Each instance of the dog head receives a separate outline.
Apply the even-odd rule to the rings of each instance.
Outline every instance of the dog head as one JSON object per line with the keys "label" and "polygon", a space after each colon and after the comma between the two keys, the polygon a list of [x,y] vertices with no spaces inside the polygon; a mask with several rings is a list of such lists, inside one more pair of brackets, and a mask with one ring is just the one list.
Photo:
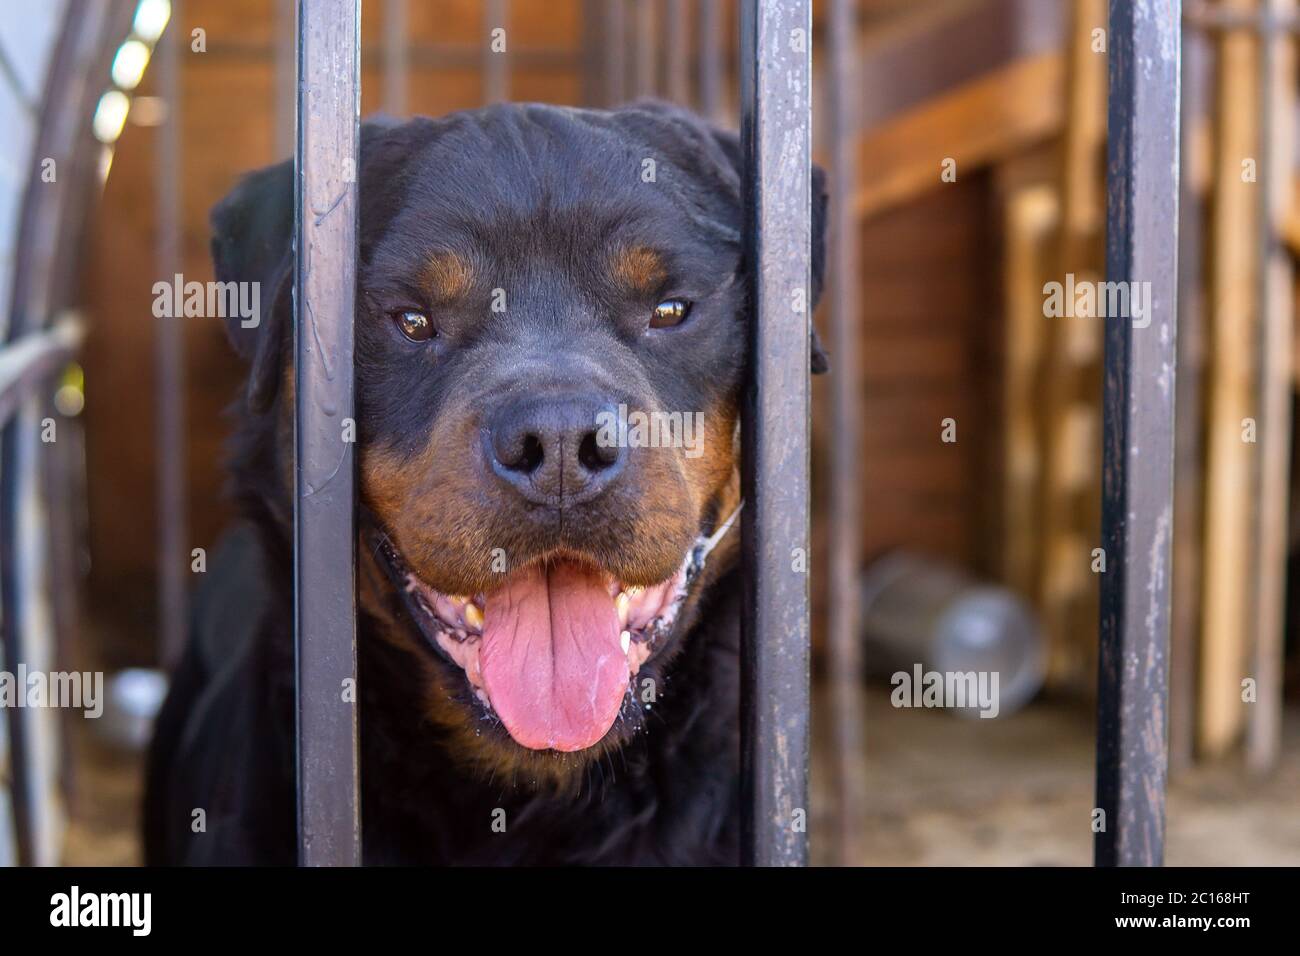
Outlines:
{"label": "dog head", "polygon": [[[366,124],[361,137],[359,263],[355,335],[363,610],[386,624],[381,633],[415,653],[427,675],[427,712],[484,768],[564,772],[627,740],[642,727],[642,707],[676,654],[702,588],[734,550],[738,530],[738,415],[748,340],[739,142],[682,111],[652,103],[609,112],[530,105],[499,106],[440,119]],[[290,516],[290,431],[292,170],[285,163],[248,178],[213,211],[214,252],[220,281],[261,281],[269,312],[256,330],[230,323],[234,346],[251,362],[245,415],[272,423],[275,488],[259,492],[282,522]],[[824,188],[814,172],[814,301],[821,285]],[[814,338],[809,351],[818,371],[825,361]]]}

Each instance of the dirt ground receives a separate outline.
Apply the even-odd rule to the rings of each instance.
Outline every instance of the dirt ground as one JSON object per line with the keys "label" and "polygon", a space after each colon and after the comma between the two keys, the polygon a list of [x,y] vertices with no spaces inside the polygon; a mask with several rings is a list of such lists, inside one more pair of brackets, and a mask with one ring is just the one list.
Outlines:
{"label": "dirt ground", "polygon": [[[1093,805],[1093,732],[1091,714],[1078,705],[1043,701],[1011,717],[992,720],[962,719],[938,711],[894,709],[889,705],[886,688],[869,692],[866,730],[869,792],[863,811],[864,847],[857,862],[867,865],[1088,865],[1091,860],[1090,816]],[[1284,758],[1277,772],[1262,780],[1251,777],[1236,762],[1198,768],[1173,780],[1169,791],[1167,857],[1168,865],[1300,865],[1300,710],[1287,714]],[[85,736],[77,741],[75,789],[64,862],[77,865],[133,865],[140,862],[138,834],[141,756],[116,750]],[[823,721],[814,722],[812,845],[813,863],[827,863],[832,848],[826,796],[828,761]]]}
{"label": "dirt ground", "polygon": [[[1092,848],[1091,815],[1094,802],[1094,730],[1091,712],[1078,705],[1042,701],[1013,716],[989,720],[963,719],[940,711],[896,709],[889,705],[887,688],[869,692],[866,724],[868,796],[863,815],[863,846],[858,863],[870,865],[1090,865]],[[1172,780],[1168,795],[1166,864],[1174,866],[1300,865],[1300,710],[1287,713],[1282,763],[1275,773],[1257,780],[1236,761],[1200,766]],[[830,836],[826,798],[829,753],[824,746],[814,746],[812,862],[828,862],[833,847],[817,835]],[[814,725],[815,742],[824,741],[823,724]]]}

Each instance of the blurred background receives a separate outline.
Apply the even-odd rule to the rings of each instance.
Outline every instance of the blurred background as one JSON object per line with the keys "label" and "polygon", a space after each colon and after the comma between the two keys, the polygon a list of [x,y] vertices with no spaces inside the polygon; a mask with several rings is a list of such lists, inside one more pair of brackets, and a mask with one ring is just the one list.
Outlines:
{"label": "blurred background", "polygon": [[[818,161],[830,171],[833,212],[832,288],[816,318],[833,370],[814,382],[814,863],[1087,865],[1092,855],[1103,318],[1048,315],[1044,284],[1099,281],[1104,271],[1107,57],[1105,0],[818,0],[814,5],[814,129]],[[206,213],[244,172],[291,156],[295,130],[293,0],[0,0],[0,289],[3,518],[3,663],[105,672],[107,713],[0,710],[0,863],[137,863],[141,752],[162,669],[182,627],[192,548],[210,548],[234,513],[223,493],[224,414],[243,375],[217,318],[157,320],[152,311],[156,281],[212,279]],[[1167,863],[1300,865],[1300,520],[1293,453],[1295,258],[1300,252],[1297,20],[1292,0],[1184,2],[1178,369]],[[363,5],[362,113],[439,114],[504,99],[606,107],[647,95],[678,101],[733,129],[738,125],[736,3],[722,0],[373,0]],[[890,675],[919,666],[939,671],[996,670],[1002,676],[998,716],[892,705]],[[74,362],[56,348],[36,392],[10,401],[13,350],[85,334]],[[52,419],[58,441],[35,439]]]}

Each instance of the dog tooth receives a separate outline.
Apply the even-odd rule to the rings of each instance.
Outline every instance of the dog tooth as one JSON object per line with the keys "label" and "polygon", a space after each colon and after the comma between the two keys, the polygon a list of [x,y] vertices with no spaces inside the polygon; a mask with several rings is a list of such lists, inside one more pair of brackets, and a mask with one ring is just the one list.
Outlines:
{"label": "dog tooth", "polygon": [[463,610],[465,622],[472,628],[481,630],[484,620],[483,612],[473,603],[467,603]]}
{"label": "dog tooth", "polygon": [[630,586],[625,589],[625,593],[634,596],[640,595],[645,590],[644,586],[635,586]]}
{"label": "dog tooth", "polygon": [[620,641],[622,650],[625,655],[629,652],[631,640],[630,631],[624,630],[621,632]]}
{"label": "dog tooth", "polygon": [[621,592],[615,599],[616,608],[619,618],[620,624],[625,625],[627,622],[630,603],[630,598],[626,592]]}

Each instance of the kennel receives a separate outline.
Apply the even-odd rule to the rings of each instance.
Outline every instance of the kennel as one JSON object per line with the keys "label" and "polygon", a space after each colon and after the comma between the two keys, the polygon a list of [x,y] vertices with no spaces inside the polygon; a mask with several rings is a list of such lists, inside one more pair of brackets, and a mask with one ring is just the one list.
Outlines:
{"label": "kennel", "polygon": [[[650,3],[586,3],[583,74],[590,102],[619,102],[628,92],[653,93],[655,64],[662,54],[669,92],[713,117],[723,114],[724,37],[737,41],[741,130],[748,164],[746,216],[755,308],[751,389],[745,415],[743,558],[748,590],[743,653],[746,862],[762,865],[806,862],[809,605],[806,559],[809,546],[809,313],[793,304],[810,285],[812,0],[742,0],[735,31],[710,1],[698,4],[698,47],[693,57],[684,38],[685,4],[669,0],[656,20]],[[1180,6],[1117,2],[1111,4],[1107,278],[1151,283],[1156,312],[1148,328],[1113,322],[1107,328],[1104,389],[1103,540],[1110,571],[1102,580],[1097,798],[1109,824],[1095,839],[1098,864],[1158,864],[1162,853],[1172,508],[1172,476],[1179,177]],[[301,862],[350,865],[360,860],[356,713],[338,705],[340,682],[355,675],[354,524],[351,446],[340,440],[340,422],[352,412],[351,379],[333,372],[350,364],[357,201],[355,175],[361,60],[358,0],[304,0],[297,4],[297,47],[276,50],[282,76],[297,62],[297,303],[314,321],[316,336],[296,336],[298,378],[295,561]],[[71,528],[54,529],[49,556],[32,549],[44,532],[26,522],[26,500],[39,480],[52,496],[73,494],[65,444],[41,445],[40,387],[75,354],[79,332],[64,308],[71,300],[66,237],[89,196],[90,169],[62,176],[54,190],[31,171],[21,213],[10,323],[0,364],[0,584],[5,662],[27,661],[35,589],[69,571]],[[862,784],[851,762],[861,746],[856,697],[857,447],[856,284],[836,279],[853,273],[857,259],[847,192],[831,209],[834,256],[830,309],[836,369],[832,494],[840,519],[832,533],[830,636],[842,807]],[[107,63],[103,40],[130,30],[130,6],[71,2],[44,99],[33,111],[34,156],[80,157],[81,118],[89,114]],[[176,331],[158,341],[160,479],[163,539],[162,629],[164,653],[173,654],[183,630],[183,482],[176,465],[180,436],[179,324],[163,325]],[[851,0],[831,0],[826,23],[833,100],[828,125],[832,178],[854,182],[859,115]],[[35,859],[32,742],[26,713],[7,713],[18,860]],[[401,113],[408,48],[401,0],[387,0],[383,35],[385,104]],[[161,167],[159,260],[176,255],[175,152]],[[505,57],[483,56],[484,99],[506,98]],[[160,83],[175,82],[175,38],[160,40]],[[486,24],[502,22],[506,0],[484,3]],[[70,609],[57,603],[53,633],[65,633]]]}

